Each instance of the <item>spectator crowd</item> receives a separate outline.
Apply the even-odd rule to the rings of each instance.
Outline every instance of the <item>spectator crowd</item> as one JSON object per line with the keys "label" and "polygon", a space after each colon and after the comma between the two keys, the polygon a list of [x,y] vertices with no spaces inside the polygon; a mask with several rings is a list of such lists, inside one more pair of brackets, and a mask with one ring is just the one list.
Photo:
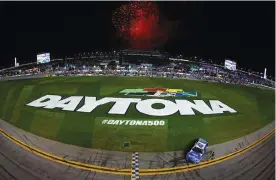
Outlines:
{"label": "spectator crowd", "polygon": [[94,65],[82,63],[79,60],[77,63],[73,61],[69,62],[62,61],[53,63],[37,65],[28,66],[24,68],[20,67],[3,71],[0,71],[0,79],[5,77],[31,75],[42,74],[46,76],[94,76],[96,75],[101,76],[105,75],[108,76],[147,76],[152,77],[175,78],[182,78],[194,80],[212,81],[215,82],[236,84],[250,86],[260,86],[272,88],[275,88],[275,82],[247,72],[243,72],[238,70],[234,71],[231,71],[223,67],[205,63],[204,64],[192,62],[176,62],[170,63],[166,65],[161,66],[157,66],[144,64],[136,65],[138,64],[131,64],[120,66],[115,63],[110,63],[103,65],[99,63]]}

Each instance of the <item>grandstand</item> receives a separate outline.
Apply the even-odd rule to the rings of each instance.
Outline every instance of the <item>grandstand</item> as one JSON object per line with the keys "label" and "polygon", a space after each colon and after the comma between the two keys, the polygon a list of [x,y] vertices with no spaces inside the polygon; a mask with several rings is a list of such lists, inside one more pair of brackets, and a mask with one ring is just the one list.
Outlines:
{"label": "grandstand", "polygon": [[49,63],[41,64],[33,63],[23,64],[17,67],[13,67],[0,70],[0,78],[4,78],[8,76],[18,76],[29,75],[44,74],[73,76],[78,75],[103,75],[126,76],[146,76],[155,77],[178,78],[182,78],[198,80],[211,81],[244,85],[251,86],[260,86],[264,87],[275,88],[275,82],[257,75],[240,70],[232,71],[229,70],[220,65],[186,59],[169,58],[168,54],[162,54],[158,52],[154,51],[123,50],[118,53],[106,53],[105,55],[101,53],[94,53],[79,54],[79,56],[67,57],[63,59],[52,59]]}
{"label": "grandstand", "polygon": [[168,54],[161,54],[160,52],[156,51],[152,51],[134,50],[128,49],[126,50],[121,50],[120,53],[120,65],[135,64],[140,64],[144,63],[158,65],[163,65],[169,62],[169,59]]}

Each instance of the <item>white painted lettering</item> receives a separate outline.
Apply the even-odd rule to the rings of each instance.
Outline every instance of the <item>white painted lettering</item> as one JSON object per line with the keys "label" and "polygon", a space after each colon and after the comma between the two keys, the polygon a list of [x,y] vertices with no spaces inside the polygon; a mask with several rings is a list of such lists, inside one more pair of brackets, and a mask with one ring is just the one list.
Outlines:
{"label": "white painted lettering", "polygon": [[210,100],[210,104],[212,108],[214,113],[217,114],[222,113],[226,111],[231,113],[235,113],[238,111],[236,111],[225,104],[217,100]]}
{"label": "white painted lettering", "polygon": [[[115,102],[111,109],[109,110],[108,114],[126,114],[129,107],[132,103],[136,103],[136,109],[141,113],[151,116],[168,116],[174,114],[179,111],[180,115],[195,115],[195,111],[205,115],[212,114],[220,114],[225,112],[236,113],[237,111],[231,108],[225,104],[217,100],[210,100],[210,107],[202,100],[194,100],[194,103],[187,100],[179,99],[175,100],[175,103],[171,101],[163,99],[150,99],[142,100],[139,98],[118,98],[108,97],[97,100],[96,97],[85,97],[84,104],[82,107],[77,110],[77,112],[91,112],[97,107],[111,102]],[[39,107],[43,107],[48,109],[61,108],[68,111],[74,111],[84,96],[73,96],[66,98],[61,101],[62,97],[57,95],[46,95],[26,105],[28,106]],[[116,121],[112,121],[117,125],[121,125],[123,124],[128,125],[130,122],[130,125],[136,125],[128,120],[120,120]],[[136,121],[137,124],[142,125],[155,125],[154,122],[140,121]],[[152,107],[156,103],[165,105],[160,109],[156,109]],[[110,123],[106,121],[102,121],[103,124]],[[158,121],[159,125],[162,122],[162,121]]]}
{"label": "white painted lettering", "polygon": [[55,103],[48,104],[48,105],[43,108],[51,109],[58,108],[62,108],[62,110],[70,111],[74,111],[77,106],[81,100],[82,100],[83,96],[73,96],[66,98],[62,100],[58,101]]}
{"label": "white painted lettering", "polygon": [[[153,116],[166,116],[171,115],[177,112],[178,110],[176,104],[170,101],[162,99],[146,99],[148,100],[144,100],[137,103],[136,108],[141,113]],[[152,108],[152,105],[158,103],[159,103],[164,105],[165,107],[161,109],[156,109]]]}
{"label": "white painted lettering", "polygon": [[32,101],[32,102],[27,104],[28,106],[37,107],[44,107],[48,105],[55,104],[60,100],[61,100],[62,97],[57,95],[46,95],[36,100]]}
{"label": "white painted lettering", "polygon": [[140,120],[136,121],[136,125],[142,125],[143,121],[138,121]]}
{"label": "white painted lettering", "polygon": [[115,125],[119,125],[119,120],[115,120],[113,124]]}
{"label": "white painted lettering", "polygon": [[142,125],[145,126],[147,126],[147,121],[143,121]]}
{"label": "white painted lettering", "polygon": [[108,98],[108,97],[100,99],[101,100],[96,100],[96,97],[87,97],[87,95],[85,98],[85,102],[83,106],[76,111],[81,112],[92,112],[97,106],[109,103],[110,102],[114,101],[114,98]]}
{"label": "white painted lettering", "polygon": [[161,126],[164,126],[165,125],[165,121],[161,120],[160,123]]}
{"label": "white painted lettering", "polygon": [[132,125],[132,126],[136,124],[136,122],[137,121],[134,120],[130,121],[130,125]]}
{"label": "white painted lettering", "polygon": [[106,124],[108,121],[109,120],[104,120],[103,119],[102,124]]}
{"label": "white painted lettering", "polygon": [[114,120],[109,120],[107,124],[113,124],[114,122]]}
{"label": "white painted lettering", "polygon": [[115,101],[115,103],[108,113],[109,114],[125,114],[127,111],[131,103],[136,103],[142,100],[138,98],[113,98]]}
{"label": "white painted lettering", "polygon": [[214,114],[213,112],[203,100],[194,100],[195,104],[186,100],[175,100],[177,105],[178,110],[179,108],[180,115],[195,115],[194,111],[192,110],[194,109],[198,111],[203,114]]}
{"label": "white painted lettering", "polygon": [[159,121],[154,121],[154,125],[157,126],[159,125]]}

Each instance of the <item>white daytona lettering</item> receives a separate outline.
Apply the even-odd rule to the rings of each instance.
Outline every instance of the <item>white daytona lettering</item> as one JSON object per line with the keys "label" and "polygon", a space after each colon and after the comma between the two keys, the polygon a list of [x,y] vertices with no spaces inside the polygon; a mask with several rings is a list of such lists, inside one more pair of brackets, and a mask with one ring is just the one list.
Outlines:
{"label": "white daytona lettering", "polygon": [[[180,115],[195,115],[194,110],[200,113],[205,115],[216,114],[220,114],[226,112],[237,113],[237,111],[223,103],[218,100],[210,100],[210,107],[202,100],[195,100],[191,102],[187,100],[182,100],[178,99],[173,102],[168,100],[162,99],[150,99],[142,100],[139,98],[119,98],[107,97],[97,100],[96,97],[85,97],[83,106],[76,110],[76,108],[83,98],[83,96],[74,96],[68,97],[62,100],[62,97],[57,95],[46,95],[32,102],[27,104],[27,106],[37,107],[41,107],[49,109],[60,108],[67,111],[87,112],[91,112],[100,105],[104,105],[111,102],[115,103],[112,107],[108,112],[108,114],[117,114],[122,115],[126,114],[129,107],[131,103],[137,103],[136,108],[140,113],[145,114],[151,116],[169,116],[179,112]],[[129,123],[134,124],[126,120],[121,120],[112,123],[128,125]],[[156,109],[151,106],[158,103],[164,106],[162,109]],[[147,124],[148,126],[156,125],[149,121]],[[144,120],[143,122],[138,122],[140,123],[144,124]]]}

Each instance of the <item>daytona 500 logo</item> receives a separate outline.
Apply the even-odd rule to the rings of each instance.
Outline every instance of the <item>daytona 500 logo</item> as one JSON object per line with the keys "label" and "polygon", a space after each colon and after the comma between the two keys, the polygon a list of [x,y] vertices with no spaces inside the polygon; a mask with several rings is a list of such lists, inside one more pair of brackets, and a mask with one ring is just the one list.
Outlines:
{"label": "daytona 500 logo", "polygon": [[[108,114],[118,114],[122,115],[126,114],[129,107],[131,103],[135,103],[137,111],[143,114],[151,116],[168,116],[177,113],[181,115],[195,115],[194,109],[195,110],[202,114],[206,115],[211,114],[221,114],[225,112],[236,113],[237,111],[218,100],[209,100],[210,107],[202,100],[194,100],[191,102],[187,100],[177,99],[174,102],[169,100],[163,99],[147,99],[143,100],[140,98],[125,98],[105,97],[101,99],[97,99],[96,97],[80,96],[72,96],[65,98],[65,99],[58,95],[46,95],[32,102],[27,104],[27,106],[38,107],[49,109],[60,108],[66,111],[73,111],[90,113],[99,106],[104,105],[110,103],[115,103],[108,112]],[[153,107],[154,104],[162,104],[164,108],[158,109]],[[78,105],[80,104],[82,100],[84,101],[83,105],[77,109]]]}

